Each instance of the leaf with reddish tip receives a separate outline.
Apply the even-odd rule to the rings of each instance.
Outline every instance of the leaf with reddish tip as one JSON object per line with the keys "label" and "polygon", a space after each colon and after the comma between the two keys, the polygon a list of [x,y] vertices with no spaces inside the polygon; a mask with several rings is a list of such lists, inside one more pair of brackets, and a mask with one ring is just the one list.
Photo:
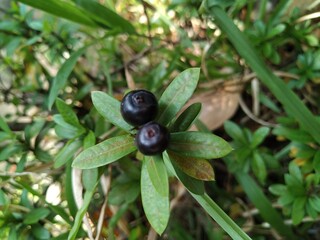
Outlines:
{"label": "leaf with reddish tip", "polygon": [[185,173],[194,178],[205,181],[211,181],[215,180],[214,170],[213,169],[211,165],[207,160],[199,158],[189,157],[179,155],[172,152],[168,152],[170,159],[174,161],[181,170]]}

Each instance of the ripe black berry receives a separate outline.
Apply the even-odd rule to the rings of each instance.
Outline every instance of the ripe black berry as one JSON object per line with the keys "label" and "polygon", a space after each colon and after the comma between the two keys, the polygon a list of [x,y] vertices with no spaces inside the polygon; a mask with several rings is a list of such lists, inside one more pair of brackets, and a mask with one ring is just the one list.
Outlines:
{"label": "ripe black berry", "polygon": [[169,143],[170,135],[167,129],[163,126],[155,122],[149,122],[140,128],[135,138],[137,146],[140,152],[144,154],[145,155],[154,155],[162,152],[165,150]]}
{"label": "ripe black berry", "polygon": [[158,103],[156,98],[151,92],[144,90],[134,90],[125,95],[121,103],[121,113],[125,121],[134,126],[139,126],[151,121],[155,119],[158,111]]}

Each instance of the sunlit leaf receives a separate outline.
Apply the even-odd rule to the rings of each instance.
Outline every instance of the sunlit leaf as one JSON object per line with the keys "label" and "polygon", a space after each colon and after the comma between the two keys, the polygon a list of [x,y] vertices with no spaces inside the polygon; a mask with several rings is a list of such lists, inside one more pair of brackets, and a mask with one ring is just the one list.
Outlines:
{"label": "sunlit leaf", "polygon": [[189,157],[203,158],[207,159],[216,158],[220,158],[227,155],[232,149],[230,145],[223,139],[213,134],[208,133],[196,132],[180,132],[178,133],[172,133],[171,136],[170,143],[168,149],[177,153],[178,154]]}
{"label": "sunlit leaf", "polygon": [[100,114],[106,119],[110,122],[122,129],[128,132],[130,132],[131,131],[133,127],[126,122],[124,120],[121,114],[120,109],[120,102],[114,98],[103,92],[98,91],[94,91],[93,93],[92,91],[92,100],[95,107]]}
{"label": "sunlit leaf", "polygon": [[159,109],[158,122],[166,126],[175,116],[189,99],[192,95],[197,85],[199,79],[200,69],[198,68],[189,68],[178,75],[170,84],[166,89],[160,98],[159,103]]}
{"label": "sunlit leaf", "polygon": [[149,176],[154,187],[158,192],[159,194],[163,196],[167,196],[169,192],[169,185],[168,180],[167,171],[162,158],[160,157],[162,156],[155,155],[153,156],[144,156],[144,164],[146,164],[149,175]]}
{"label": "sunlit leaf", "polygon": [[141,175],[141,192],[142,202],[143,208],[147,218],[151,225],[160,236],[164,231],[168,223],[169,218],[170,214],[169,203],[169,195],[164,196],[160,194],[152,183],[148,171],[147,166],[144,161],[142,166]]}
{"label": "sunlit leaf", "polygon": [[122,135],[120,136],[114,137],[106,140],[100,143],[85,150],[79,154],[73,162],[72,166],[75,168],[85,169],[89,169],[94,168],[111,163],[132,152],[136,149],[133,138],[129,135]]}

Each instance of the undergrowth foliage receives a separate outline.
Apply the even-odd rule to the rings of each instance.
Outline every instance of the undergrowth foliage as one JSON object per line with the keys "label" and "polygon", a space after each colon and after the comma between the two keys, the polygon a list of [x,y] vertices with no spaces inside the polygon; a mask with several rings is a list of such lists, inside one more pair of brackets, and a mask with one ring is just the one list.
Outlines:
{"label": "undergrowth foliage", "polygon": [[[21,0],[1,0],[0,8],[0,239],[140,239],[157,234],[166,239],[184,240],[189,239],[318,239],[320,235],[318,227],[320,208],[320,113],[319,78],[320,74],[319,21],[319,1],[249,1],[243,0],[165,1]],[[240,108],[231,119],[220,119],[220,112],[213,112],[215,121],[225,122],[213,132],[205,123],[211,108],[228,112],[222,99],[234,95]],[[137,92],[141,93],[132,105],[131,97]]]}

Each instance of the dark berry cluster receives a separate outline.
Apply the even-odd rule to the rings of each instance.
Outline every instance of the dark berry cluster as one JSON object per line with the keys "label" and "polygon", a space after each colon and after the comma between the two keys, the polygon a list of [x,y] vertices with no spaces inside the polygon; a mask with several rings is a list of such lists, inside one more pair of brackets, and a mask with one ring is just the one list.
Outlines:
{"label": "dark berry cluster", "polygon": [[156,117],[158,112],[158,103],[156,98],[151,92],[144,90],[134,90],[125,95],[121,103],[121,114],[125,121],[134,126],[139,128],[135,138],[136,144],[140,152],[146,155],[154,155],[163,152],[167,148],[169,141],[170,136],[169,132],[167,128],[158,123],[153,121]]}

